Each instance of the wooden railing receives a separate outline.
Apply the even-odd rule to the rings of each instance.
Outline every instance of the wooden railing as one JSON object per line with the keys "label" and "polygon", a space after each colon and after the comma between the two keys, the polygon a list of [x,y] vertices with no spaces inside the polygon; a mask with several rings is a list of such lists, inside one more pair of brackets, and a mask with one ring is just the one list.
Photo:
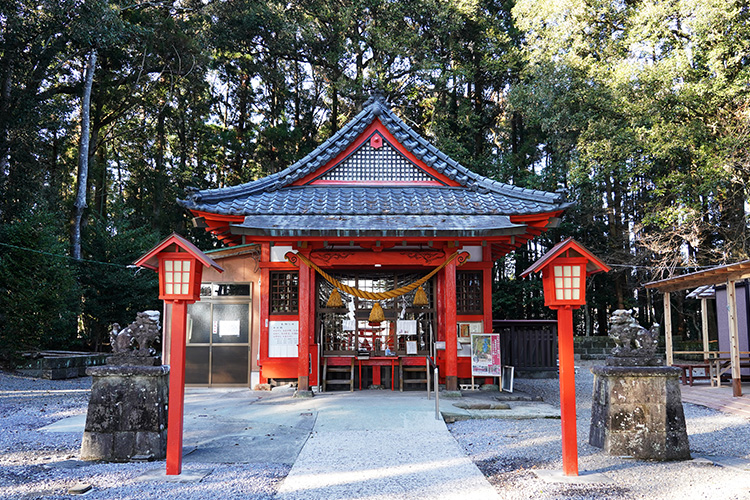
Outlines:
{"label": "wooden railing", "polygon": [[514,366],[516,371],[557,371],[557,321],[553,320],[493,320],[493,332],[500,333],[502,364]]}

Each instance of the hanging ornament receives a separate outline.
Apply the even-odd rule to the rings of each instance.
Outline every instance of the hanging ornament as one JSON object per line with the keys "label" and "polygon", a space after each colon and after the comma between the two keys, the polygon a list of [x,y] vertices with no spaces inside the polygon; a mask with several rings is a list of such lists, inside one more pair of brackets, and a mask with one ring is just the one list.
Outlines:
{"label": "hanging ornament", "polygon": [[414,297],[413,304],[416,307],[420,307],[429,305],[429,302],[425,292],[422,286],[419,286],[416,292]]}
{"label": "hanging ornament", "polygon": [[375,302],[372,308],[371,312],[369,316],[369,325],[374,326],[378,325],[385,320],[384,313],[379,303]]}
{"label": "hanging ornament", "polygon": [[334,288],[328,299],[326,306],[328,308],[340,308],[344,307],[340,294],[337,288]]}

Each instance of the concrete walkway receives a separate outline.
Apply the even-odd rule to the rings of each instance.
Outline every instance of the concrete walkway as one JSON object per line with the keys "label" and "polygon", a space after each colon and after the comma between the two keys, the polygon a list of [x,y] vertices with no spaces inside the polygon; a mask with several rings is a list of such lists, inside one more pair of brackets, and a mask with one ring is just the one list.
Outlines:
{"label": "concrete walkway", "polygon": [[483,499],[499,499],[494,489],[453,438],[442,420],[434,420],[434,401],[428,401],[424,393],[402,393],[386,391],[321,394],[309,401],[309,407],[318,413],[312,433],[300,453],[289,474],[282,484],[276,498],[285,500],[300,499],[454,499],[458,498]]}
{"label": "concrete walkway", "polygon": [[[324,393],[308,399],[292,399],[292,391],[255,392],[244,389],[207,389],[191,388],[186,391],[183,450],[184,464],[279,463],[294,465],[275,498],[286,500],[308,499],[498,499],[497,493],[449,432],[444,421],[435,419],[435,401],[427,399],[425,392],[372,391]],[[471,398],[449,399],[441,398],[441,410],[457,418],[535,418],[554,415],[558,410],[543,403],[512,403],[512,410],[498,410],[504,415],[493,415],[494,410],[470,410],[454,407],[453,403]],[[85,415],[60,420],[40,430],[48,432],[83,432]]]}

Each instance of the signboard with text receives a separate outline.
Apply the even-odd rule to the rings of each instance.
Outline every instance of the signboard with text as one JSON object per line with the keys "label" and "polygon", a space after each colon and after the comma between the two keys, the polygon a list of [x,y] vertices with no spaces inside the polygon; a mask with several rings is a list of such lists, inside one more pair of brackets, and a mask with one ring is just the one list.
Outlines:
{"label": "signboard with text", "polygon": [[500,342],[499,334],[478,333],[480,334],[471,334],[471,350],[472,376],[500,377],[502,373]]}
{"label": "signboard with text", "polygon": [[269,321],[269,328],[268,357],[298,357],[299,325],[299,321]]}

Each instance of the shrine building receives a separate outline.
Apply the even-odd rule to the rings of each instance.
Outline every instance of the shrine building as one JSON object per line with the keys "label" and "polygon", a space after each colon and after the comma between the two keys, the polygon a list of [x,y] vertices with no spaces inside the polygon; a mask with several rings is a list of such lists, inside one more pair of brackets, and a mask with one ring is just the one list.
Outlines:
{"label": "shrine building", "polygon": [[189,307],[186,359],[186,383],[202,385],[243,384],[296,381],[301,392],[315,386],[325,390],[335,384],[350,389],[371,387],[408,388],[424,381],[427,356],[436,361],[445,388],[456,391],[460,379],[471,378],[469,334],[492,331],[492,263],[555,225],[568,205],[562,194],[531,190],[497,182],[473,173],[437,149],[397,117],[380,95],[374,95],[351,121],[318,148],[285,170],[246,184],[219,189],[190,191],[179,203],[193,214],[196,222],[229,247],[207,253],[227,271],[205,270],[200,301]]}

